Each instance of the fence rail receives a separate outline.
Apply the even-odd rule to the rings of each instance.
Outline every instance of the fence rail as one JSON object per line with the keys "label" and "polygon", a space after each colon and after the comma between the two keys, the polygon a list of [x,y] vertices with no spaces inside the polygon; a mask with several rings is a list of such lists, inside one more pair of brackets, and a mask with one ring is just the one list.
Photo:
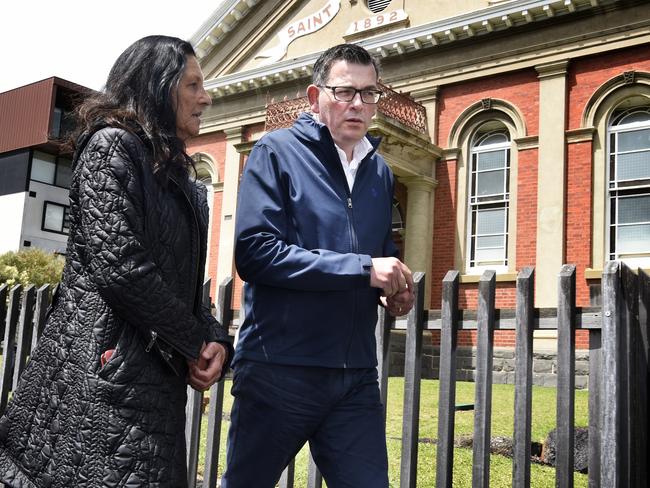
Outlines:
{"label": "fence rail", "polygon": [[[396,320],[380,307],[376,331],[379,381],[382,400],[386,406],[391,330],[404,329],[406,334],[400,488],[414,488],[417,476],[422,345],[424,330],[440,330],[440,366],[436,484],[437,488],[453,486],[454,432],[458,331],[477,330],[472,487],[489,487],[493,347],[495,330],[516,329],[512,487],[531,486],[531,455],[533,330],[556,329],[558,333],[557,429],[556,487],[573,487],[575,340],[575,329],[589,330],[589,488],[645,487],[650,474],[649,423],[647,415],[650,344],[648,313],[650,301],[650,278],[641,270],[634,274],[623,262],[608,262],[603,272],[601,309],[575,307],[576,268],[565,264],[558,274],[558,309],[534,309],[534,273],[532,268],[522,268],[517,279],[516,310],[495,309],[496,283],[494,271],[485,272],[478,283],[478,309],[474,311],[459,310],[459,272],[451,271],[443,278],[441,311],[424,311],[424,273],[414,274],[416,305],[405,318]],[[9,287],[0,285],[0,337],[4,337],[0,367],[0,412],[4,411],[11,391],[42,331],[51,294],[49,287]],[[186,438],[188,443],[187,458],[189,487],[197,486],[199,466],[203,467],[202,487],[215,488],[223,466],[219,466],[225,385],[217,383],[205,395],[188,388]],[[233,324],[232,279],[228,278],[219,287],[216,303],[217,317],[225,327]],[[209,396],[205,456],[200,460],[199,444],[201,436],[203,400]],[[319,488],[324,484],[311,456],[309,460],[307,488]],[[293,460],[281,475],[280,488],[294,488],[295,464]],[[204,287],[203,300],[210,302],[208,281]]]}

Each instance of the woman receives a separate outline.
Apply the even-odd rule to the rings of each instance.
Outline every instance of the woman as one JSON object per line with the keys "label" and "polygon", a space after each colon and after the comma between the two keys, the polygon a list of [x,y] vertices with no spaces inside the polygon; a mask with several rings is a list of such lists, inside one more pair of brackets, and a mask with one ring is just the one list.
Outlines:
{"label": "woman", "polygon": [[85,102],[79,109],[80,123],[70,195],[70,232],[65,270],[46,327],[4,417],[0,421],[0,480],[12,487],[182,487],[187,485],[184,436],[186,384],[203,391],[220,378],[233,354],[227,336],[201,302],[208,218],[205,188],[190,178],[191,160],[185,152],[185,140],[198,134],[201,112],[212,102],[203,88],[203,77],[190,43],[172,37],[152,36],[137,41],[118,58],[109,75],[104,92]]}

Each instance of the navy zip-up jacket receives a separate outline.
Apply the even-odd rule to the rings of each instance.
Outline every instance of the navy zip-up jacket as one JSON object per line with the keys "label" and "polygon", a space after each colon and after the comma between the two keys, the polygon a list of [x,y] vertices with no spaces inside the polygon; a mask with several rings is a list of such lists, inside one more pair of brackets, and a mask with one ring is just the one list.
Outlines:
{"label": "navy zip-up jacket", "polygon": [[368,138],[374,148],[363,160],[357,172],[352,192],[348,188],[343,169],[329,130],[309,115],[303,113],[291,128],[278,130],[264,136],[255,145],[248,159],[242,176],[237,213],[235,259],[238,273],[245,282],[245,315],[234,360],[246,359],[279,364],[345,368],[366,368],[376,366],[375,328],[380,289],[370,287],[371,258],[398,255],[391,236],[393,175],[381,156],[375,153],[380,139]]}

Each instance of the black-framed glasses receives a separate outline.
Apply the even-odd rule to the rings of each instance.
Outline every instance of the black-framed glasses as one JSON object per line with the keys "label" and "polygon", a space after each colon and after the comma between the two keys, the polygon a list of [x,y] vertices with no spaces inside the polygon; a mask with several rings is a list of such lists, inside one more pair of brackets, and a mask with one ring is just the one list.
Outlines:
{"label": "black-framed glasses", "polygon": [[332,91],[335,100],[343,102],[352,102],[357,94],[359,94],[362,102],[368,104],[377,104],[383,93],[381,90],[375,89],[357,89],[352,87],[319,85],[319,87],[328,89]]}

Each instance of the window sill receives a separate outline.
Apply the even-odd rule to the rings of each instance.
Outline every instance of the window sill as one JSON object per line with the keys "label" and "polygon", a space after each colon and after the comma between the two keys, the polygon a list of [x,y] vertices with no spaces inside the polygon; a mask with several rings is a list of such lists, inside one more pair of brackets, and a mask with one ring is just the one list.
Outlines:
{"label": "window sill", "polygon": [[[603,268],[585,268],[585,279],[589,280],[596,279],[600,280],[602,278]],[[650,274],[650,268],[646,267],[641,267],[647,274]],[[637,268],[631,268],[633,272],[637,273],[636,272]]]}
{"label": "window sill", "polygon": [[[518,273],[514,272],[497,272],[496,277],[496,282],[515,282],[517,278]],[[479,283],[482,274],[462,274],[460,277],[460,283]]]}

